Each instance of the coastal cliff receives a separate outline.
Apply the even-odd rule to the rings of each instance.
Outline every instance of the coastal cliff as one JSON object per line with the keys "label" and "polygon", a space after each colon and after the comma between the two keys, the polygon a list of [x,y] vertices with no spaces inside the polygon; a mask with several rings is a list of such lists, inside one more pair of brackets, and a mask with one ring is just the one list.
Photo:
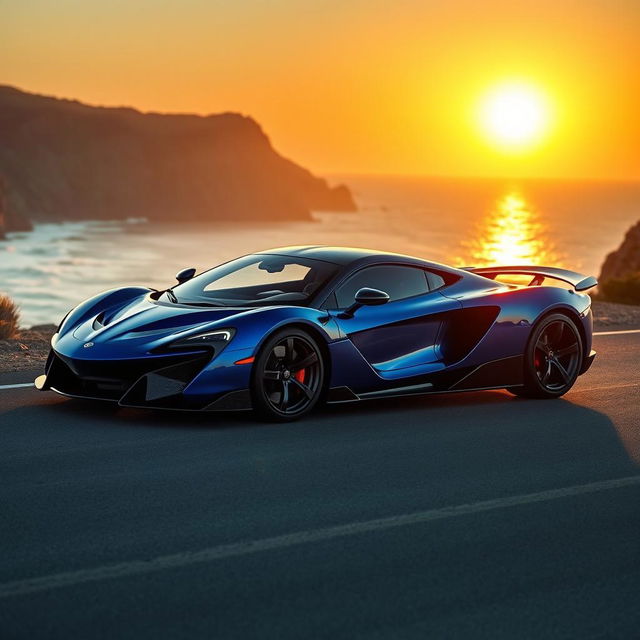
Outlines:
{"label": "coastal cliff", "polygon": [[600,277],[600,281],[604,282],[608,280],[622,278],[634,272],[640,272],[640,221],[639,221],[628,230],[620,246],[614,251],[608,254],[602,266]]}
{"label": "coastal cliff", "polygon": [[7,189],[6,182],[0,174],[0,239],[4,238],[6,232],[15,231],[27,231],[32,229],[32,226],[28,219],[16,214],[14,211],[8,208],[6,196]]}
{"label": "coastal cliff", "polygon": [[277,153],[258,124],[251,118],[233,113],[204,116],[143,113],[133,109],[95,107],[76,102],[26,93],[8,86],[0,86],[0,174],[4,174],[8,186],[6,196],[8,210],[25,219],[55,221],[78,219],[105,219],[145,217],[153,221],[267,221],[308,219],[312,210],[353,211],[356,207],[348,188],[344,186],[330,187],[326,181]]}
{"label": "coastal cliff", "polygon": [[640,220],[628,230],[620,246],[614,251],[608,254],[603,264],[599,278],[599,289],[605,299],[628,304],[640,304]]}

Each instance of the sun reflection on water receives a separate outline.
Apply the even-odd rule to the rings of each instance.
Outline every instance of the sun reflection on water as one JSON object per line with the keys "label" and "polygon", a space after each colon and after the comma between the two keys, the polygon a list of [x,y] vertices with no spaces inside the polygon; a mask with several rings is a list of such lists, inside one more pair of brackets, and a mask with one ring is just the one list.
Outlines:
{"label": "sun reflection on water", "polygon": [[492,212],[482,220],[474,235],[474,239],[464,244],[466,260],[474,266],[503,265],[558,265],[560,259],[548,236],[547,229],[534,210],[519,193],[512,191],[501,198]]}

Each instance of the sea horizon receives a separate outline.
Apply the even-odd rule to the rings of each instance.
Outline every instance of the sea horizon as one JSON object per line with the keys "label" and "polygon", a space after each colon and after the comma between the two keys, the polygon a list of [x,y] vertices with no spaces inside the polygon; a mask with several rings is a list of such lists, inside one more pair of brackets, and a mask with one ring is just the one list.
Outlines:
{"label": "sea horizon", "polygon": [[297,244],[330,244],[358,246],[413,255],[455,266],[516,263],[551,264],[597,276],[606,254],[618,247],[627,229],[640,217],[640,182],[491,178],[453,178],[352,174],[333,174],[328,180],[344,182],[351,188],[360,210],[353,213],[314,212],[309,220],[273,223],[257,220],[236,223],[232,221],[149,223],[144,214],[124,220],[36,221],[33,232],[13,232],[0,243],[2,290],[19,304],[22,326],[58,322],[69,309],[83,299],[106,289],[133,283],[162,289],[172,284],[175,271],[188,266],[203,270],[239,255],[272,247]]}

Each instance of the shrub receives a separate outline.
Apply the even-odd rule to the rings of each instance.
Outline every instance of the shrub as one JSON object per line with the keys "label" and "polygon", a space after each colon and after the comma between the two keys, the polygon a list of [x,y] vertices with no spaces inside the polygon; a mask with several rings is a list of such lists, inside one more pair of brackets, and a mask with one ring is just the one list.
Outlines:
{"label": "shrub", "polygon": [[625,278],[610,279],[600,284],[599,288],[602,293],[603,298],[609,301],[630,304],[640,305],[640,272],[636,272],[623,277]]}
{"label": "shrub", "polygon": [[18,332],[18,327],[19,313],[18,308],[10,298],[4,295],[0,294],[0,339],[9,339],[17,336]]}

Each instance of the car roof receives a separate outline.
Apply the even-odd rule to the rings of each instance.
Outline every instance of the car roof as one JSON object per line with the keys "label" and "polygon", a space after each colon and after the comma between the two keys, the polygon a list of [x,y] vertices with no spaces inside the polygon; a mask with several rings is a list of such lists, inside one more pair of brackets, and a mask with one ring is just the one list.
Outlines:
{"label": "car roof", "polygon": [[345,247],[318,245],[303,245],[274,248],[257,253],[262,254],[281,255],[311,258],[344,266],[360,260],[375,262],[377,257],[380,261],[387,260],[403,262],[410,262],[441,269],[444,265],[430,262],[411,256],[363,248]]}

